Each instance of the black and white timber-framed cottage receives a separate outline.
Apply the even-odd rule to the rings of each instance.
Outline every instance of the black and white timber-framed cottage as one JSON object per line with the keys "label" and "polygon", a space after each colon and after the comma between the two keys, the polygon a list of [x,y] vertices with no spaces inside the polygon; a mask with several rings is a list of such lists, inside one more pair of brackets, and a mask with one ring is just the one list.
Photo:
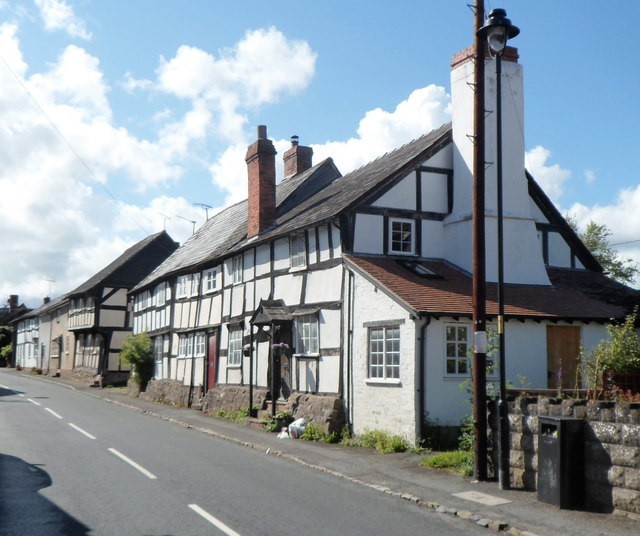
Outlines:
{"label": "black and white timber-framed cottage", "polygon": [[149,236],[130,247],[114,261],[65,296],[69,303],[68,316],[68,329],[74,339],[74,350],[73,367],[74,375],[106,384],[126,382],[130,370],[120,362],[119,354],[122,343],[132,332],[127,296],[128,291],[132,288],[177,249],[178,245],[163,231]]}
{"label": "black and white timber-framed cottage", "polygon": [[[276,186],[275,150],[263,125],[247,153],[249,197],[210,218],[188,241],[131,291],[134,333],[146,332],[153,338],[156,358],[155,378],[146,395],[214,409],[236,409],[250,405],[275,407],[275,400],[288,401],[297,414],[335,431],[346,421],[354,432],[381,428],[416,442],[427,419],[456,425],[467,412],[459,385],[470,376],[468,353],[472,343],[471,241],[472,187],[472,108],[473,52],[470,48],[454,57],[452,77],[452,121],[342,177],[330,158],[313,166],[311,148],[294,143],[284,155],[285,178]],[[563,367],[565,382],[575,382],[580,347],[591,348],[606,335],[606,323],[625,316],[638,301],[638,292],[610,280],[525,169],[523,134],[505,131],[503,148],[507,378],[524,375],[533,387],[556,387],[558,369]],[[495,168],[487,170],[486,228],[489,323],[495,322],[496,241]],[[504,123],[520,129],[523,114],[522,73],[515,48],[504,55],[503,75],[509,78],[510,95],[504,95]],[[495,85],[488,82],[487,102],[495,102]],[[487,162],[494,147],[489,139]]]}

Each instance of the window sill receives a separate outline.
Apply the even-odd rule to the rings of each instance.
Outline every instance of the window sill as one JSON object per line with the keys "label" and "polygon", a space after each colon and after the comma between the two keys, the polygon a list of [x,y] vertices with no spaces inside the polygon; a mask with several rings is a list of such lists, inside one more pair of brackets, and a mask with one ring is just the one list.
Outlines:
{"label": "window sill", "polygon": [[391,378],[393,379],[387,378],[388,379],[382,378],[367,378],[364,382],[368,385],[376,385],[397,386],[401,386],[402,384],[401,380],[396,378]]}

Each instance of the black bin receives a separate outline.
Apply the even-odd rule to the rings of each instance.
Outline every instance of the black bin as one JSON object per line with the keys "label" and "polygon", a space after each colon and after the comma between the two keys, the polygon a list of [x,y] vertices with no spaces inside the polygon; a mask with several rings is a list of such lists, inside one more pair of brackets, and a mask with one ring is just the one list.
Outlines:
{"label": "black bin", "polygon": [[584,420],[565,417],[557,417],[539,416],[538,457],[538,476],[537,495],[539,501],[568,509],[580,509],[584,503],[584,449],[583,438]]}

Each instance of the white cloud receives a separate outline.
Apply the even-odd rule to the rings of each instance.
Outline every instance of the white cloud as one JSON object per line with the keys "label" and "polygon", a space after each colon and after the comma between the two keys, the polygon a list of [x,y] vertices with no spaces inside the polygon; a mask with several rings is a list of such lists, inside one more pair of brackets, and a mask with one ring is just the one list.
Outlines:
{"label": "white cloud", "polygon": [[591,184],[595,183],[597,179],[597,175],[595,171],[593,170],[585,170],[584,174],[587,184]]}
{"label": "white cloud", "polygon": [[91,39],[91,34],[86,28],[84,22],[75,15],[72,7],[63,0],[35,0],[35,3],[45,24],[45,28],[49,31],[63,30],[71,36],[87,40]]}
{"label": "white cloud", "polygon": [[558,164],[548,165],[547,163],[551,156],[551,151],[541,146],[537,146],[526,152],[525,159],[525,166],[552,201],[557,204],[563,192],[563,183],[570,178],[571,174],[569,170],[561,168]]}

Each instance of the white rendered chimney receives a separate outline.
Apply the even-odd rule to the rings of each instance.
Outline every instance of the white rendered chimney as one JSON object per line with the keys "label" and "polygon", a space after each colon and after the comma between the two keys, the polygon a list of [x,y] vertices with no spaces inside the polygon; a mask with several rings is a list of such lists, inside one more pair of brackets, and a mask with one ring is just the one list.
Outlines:
{"label": "white rendered chimney", "polygon": [[[505,283],[549,284],[536,225],[525,172],[523,73],[522,67],[518,62],[517,48],[506,47],[502,60],[502,156],[504,252]],[[452,215],[447,219],[447,258],[468,271],[472,271],[471,239],[472,234],[474,126],[474,46],[455,55],[452,61],[451,84],[452,110],[454,186],[454,199]],[[488,282],[497,282],[497,271],[496,112],[496,74],[495,59],[488,57],[485,66],[485,162],[485,214],[486,278]]]}

